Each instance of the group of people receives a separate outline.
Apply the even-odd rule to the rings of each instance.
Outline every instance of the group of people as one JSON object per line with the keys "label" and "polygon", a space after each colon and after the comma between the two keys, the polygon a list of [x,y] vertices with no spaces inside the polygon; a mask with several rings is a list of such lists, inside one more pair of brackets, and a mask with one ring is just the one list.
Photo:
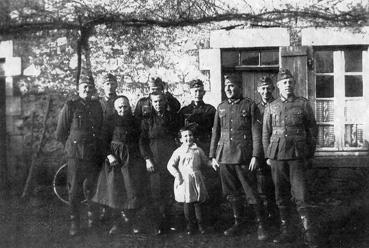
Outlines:
{"label": "group of people", "polygon": [[77,235],[80,229],[80,200],[86,197],[88,209],[88,227],[92,227],[96,219],[98,202],[99,211],[110,209],[116,218],[109,234],[117,233],[122,222],[130,222],[134,233],[139,232],[136,215],[137,211],[144,203],[149,210],[147,214],[155,225],[155,234],[159,235],[168,230],[170,221],[169,211],[174,200],[183,204],[187,235],[197,231],[202,234],[206,233],[202,209],[203,203],[213,197],[207,189],[206,179],[201,171],[206,167],[212,168],[219,173],[223,196],[230,202],[234,219],[233,225],[223,232],[227,236],[239,233],[243,224],[242,218],[243,198],[247,201],[256,218],[258,240],[265,240],[269,238],[264,222],[269,218],[280,218],[280,233],[272,242],[291,242],[294,238],[289,216],[290,197],[294,198],[301,220],[307,247],[318,247],[311,225],[305,172],[314,153],[317,134],[317,128],[313,112],[307,99],[294,95],[295,81],[288,69],[280,69],[276,83],[280,94],[277,99],[273,99],[274,84],[268,76],[260,78],[257,89],[260,95],[260,102],[256,103],[252,100],[242,96],[242,78],[235,73],[224,77],[224,91],[227,98],[216,108],[203,102],[204,84],[200,79],[189,82],[192,101],[189,105],[181,108],[177,99],[165,90],[165,83],[158,77],[149,83],[150,95],[139,100],[133,112],[128,97],[116,94],[117,82],[115,75],[106,74],[103,78],[105,96],[94,100],[94,83],[88,80],[80,82],[78,89],[78,98],[68,101],[60,112],[56,133],[57,139],[65,145],[68,168],[67,178],[70,208],[70,236]]}

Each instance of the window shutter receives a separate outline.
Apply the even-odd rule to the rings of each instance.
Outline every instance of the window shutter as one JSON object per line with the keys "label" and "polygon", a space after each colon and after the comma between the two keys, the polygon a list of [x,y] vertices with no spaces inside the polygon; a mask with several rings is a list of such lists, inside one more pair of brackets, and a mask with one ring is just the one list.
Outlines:
{"label": "window shutter", "polygon": [[296,85],[295,94],[298,96],[302,96],[309,99],[308,75],[309,72],[308,67],[308,59],[309,47],[305,46],[298,46],[300,47],[292,46],[286,47],[281,47],[281,67],[289,69],[293,75],[296,81]]}

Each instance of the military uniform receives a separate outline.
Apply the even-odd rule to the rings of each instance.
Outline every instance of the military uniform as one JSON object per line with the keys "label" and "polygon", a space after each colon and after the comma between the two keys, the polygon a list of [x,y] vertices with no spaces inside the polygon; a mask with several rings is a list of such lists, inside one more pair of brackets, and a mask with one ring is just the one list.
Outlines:
{"label": "military uniform", "polygon": [[306,183],[306,161],[312,158],[315,150],[317,131],[317,127],[313,111],[307,99],[293,95],[287,99],[281,97],[270,104],[266,108],[264,116],[263,133],[263,144],[265,153],[265,157],[270,159],[271,163],[272,175],[275,186],[275,193],[277,205],[279,209],[281,221],[281,235],[273,242],[285,242],[291,239],[291,233],[288,222],[288,209],[290,198],[290,191],[296,203],[297,209],[303,224],[306,245],[310,247],[318,247],[313,230],[308,207],[308,193]]}
{"label": "military uniform", "polygon": [[211,133],[215,114],[216,110],[212,105],[204,103],[203,101],[197,103],[193,102],[187,106],[183,107],[179,112],[180,117],[182,125],[188,127],[192,130],[194,135],[196,138],[196,144],[204,150],[205,154],[209,153],[211,137]]}
{"label": "military uniform", "polygon": [[291,183],[291,189],[298,208],[301,211],[306,208],[307,200],[307,192],[305,182],[305,161],[313,157],[316,142],[317,132],[317,127],[314,115],[311,107],[309,103],[305,98],[293,96],[288,99],[280,98],[269,104],[265,111],[264,117],[263,134],[263,141],[265,157],[271,159],[272,165],[272,174],[276,189],[277,204],[279,208],[284,208],[288,206],[289,200],[287,183]]}
{"label": "military uniform", "polygon": [[[265,209],[270,217],[272,217],[276,214],[275,191],[271,173],[271,169],[269,165],[267,165],[265,160],[264,153],[262,150],[262,159],[260,159],[259,169],[258,167],[257,172],[258,191],[260,196],[263,201]],[[264,121],[263,120],[264,112],[267,103],[261,100],[257,103],[257,106],[259,110],[261,115],[261,119],[260,122]],[[270,100],[272,103],[274,100],[273,96]]]}
{"label": "military uniform", "polygon": [[105,121],[108,117],[109,118],[115,114],[114,103],[114,102],[117,97],[117,95],[115,94],[109,97],[104,97],[100,98],[100,102],[103,112],[103,117]]}
{"label": "military uniform", "polygon": [[240,165],[248,165],[252,157],[260,158],[262,150],[261,141],[261,126],[259,122],[260,114],[254,102],[250,99],[239,98],[233,101],[229,100],[223,101],[218,107],[215,115],[210,149],[209,158],[215,158],[221,164],[220,171],[223,193],[226,197],[236,197],[240,195],[240,191],[241,183],[239,177],[246,172],[247,176],[250,181],[244,190],[248,199],[251,204],[256,204],[258,199],[254,174],[248,171],[242,171]]}
{"label": "military uniform", "polygon": [[59,116],[56,132],[56,138],[65,145],[65,150],[67,157],[67,178],[70,208],[72,218],[79,219],[79,209],[80,203],[83,198],[83,189],[89,202],[92,196],[94,186],[102,161],[102,157],[100,133],[103,121],[103,113],[99,101],[95,100],[90,100],[86,101],[81,98],[69,101],[65,104]]}
{"label": "military uniform", "polygon": [[172,200],[172,191],[173,179],[166,167],[171,156],[176,147],[175,139],[179,130],[179,125],[178,114],[172,112],[166,111],[160,116],[154,109],[151,114],[143,119],[141,123],[141,132],[139,141],[139,145],[141,154],[144,159],[151,159],[155,168],[155,172],[149,174],[150,182],[150,192],[152,200],[153,217],[157,223],[165,221],[163,219],[167,213],[169,204]]}

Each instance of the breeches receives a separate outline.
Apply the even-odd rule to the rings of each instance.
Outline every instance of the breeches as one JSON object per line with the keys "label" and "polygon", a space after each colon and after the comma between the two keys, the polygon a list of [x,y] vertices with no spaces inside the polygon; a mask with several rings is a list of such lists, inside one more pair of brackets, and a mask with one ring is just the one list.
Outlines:
{"label": "breeches", "polygon": [[79,215],[79,210],[80,202],[85,198],[89,201],[93,196],[99,171],[99,168],[94,161],[85,161],[77,159],[68,159],[67,164],[67,173],[68,193],[70,205],[70,210],[72,215]]}
{"label": "breeches", "polygon": [[289,206],[291,195],[296,203],[297,209],[300,212],[304,210],[307,206],[308,194],[306,186],[306,177],[305,175],[306,171],[304,161],[300,160],[286,160],[282,161],[276,160],[271,160],[272,175],[275,187],[275,192],[276,202],[279,208],[286,208]]}
{"label": "breeches", "polygon": [[249,204],[259,204],[260,201],[257,190],[257,185],[256,176],[254,172],[248,170],[248,166],[244,169],[241,168],[241,165],[229,164],[220,164],[220,173],[223,195],[229,200],[234,200],[231,198],[238,198],[241,196],[242,190],[245,194],[247,200]]}

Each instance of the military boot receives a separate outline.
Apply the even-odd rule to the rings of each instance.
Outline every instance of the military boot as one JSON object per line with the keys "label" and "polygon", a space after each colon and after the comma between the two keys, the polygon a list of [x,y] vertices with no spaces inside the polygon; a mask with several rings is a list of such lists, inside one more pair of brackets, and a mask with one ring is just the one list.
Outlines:
{"label": "military boot", "polygon": [[260,209],[261,206],[255,205],[254,207],[256,216],[257,230],[257,232],[258,240],[263,241],[267,240],[268,238],[267,232],[266,231],[264,227],[264,223],[262,215]]}
{"label": "military boot", "polygon": [[288,214],[286,210],[285,209],[283,210],[280,209],[280,234],[275,238],[273,240],[274,243],[288,243],[293,241],[294,240],[294,236],[290,229],[288,219]]}
{"label": "military boot", "polygon": [[312,248],[318,248],[319,246],[317,240],[316,235],[313,231],[310,218],[307,217],[309,216],[303,215],[300,216],[302,222],[303,228],[304,239],[304,243],[307,247]]}
{"label": "military boot", "polygon": [[70,217],[70,222],[71,220],[69,234],[71,236],[76,236],[79,232],[79,218],[76,217],[78,216],[72,215]]}
{"label": "military boot", "polygon": [[232,226],[226,230],[224,231],[224,235],[227,236],[232,236],[236,234],[240,231],[241,227],[241,222],[242,224],[241,217],[241,206],[242,208],[241,202],[237,199],[238,200],[234,199],[230,201],[233,213],[234,218],[234,222]]}
{"label": "military boot", "polygon": [[95,217],[93,212],[92,211],[88,211],[87,214],[87,225],[89,229],[93,228],[95,224]]}

